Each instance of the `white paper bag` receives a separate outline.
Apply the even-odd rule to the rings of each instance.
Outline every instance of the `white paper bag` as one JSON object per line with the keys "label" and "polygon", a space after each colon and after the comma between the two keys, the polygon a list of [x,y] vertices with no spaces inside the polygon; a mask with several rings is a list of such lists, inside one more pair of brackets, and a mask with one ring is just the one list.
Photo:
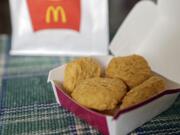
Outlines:
{"label": "white paper bag", "polygon": [[10,0],[10,4],[12,23],[13,32],[12,37],[12,43],[11,54],[20,55],[106,55],[108,52],[108,4],[107,0]]}

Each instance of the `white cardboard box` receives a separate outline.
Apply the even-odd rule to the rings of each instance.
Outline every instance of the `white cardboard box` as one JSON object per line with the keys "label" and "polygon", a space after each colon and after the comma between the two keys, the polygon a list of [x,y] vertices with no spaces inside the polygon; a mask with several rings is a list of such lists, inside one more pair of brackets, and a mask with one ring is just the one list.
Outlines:
{"label": "white cardboard box", "polygon": [[[128,133],[134,129],[140,126],[146,122],[159,114],[164,111],[171,106],[179,94],[180,91],[179,86],[179,85],[175,83],[164,78],[166,81],[167,86],[167,90],[160,94],[141,103],[126,109],[120,111],[116,113],[116,115],[112,117],[112,116],[105,115],[95,112],[80,105],[64,92],[60,85],[56,85],[56,81],[64,82],[63,81],[65,65],[64,65],[50,71],[48,80],[51,82],[56,98],[57,103],[72,112],[77,116],[82,119],[86,121],[93,126],[99,130],[102,134],[107,135],[124,135]],[[113,57],[110,56],[108,57],[97,57],[96,59],[100,61],[102,65],[106,65],[108,61]]]}

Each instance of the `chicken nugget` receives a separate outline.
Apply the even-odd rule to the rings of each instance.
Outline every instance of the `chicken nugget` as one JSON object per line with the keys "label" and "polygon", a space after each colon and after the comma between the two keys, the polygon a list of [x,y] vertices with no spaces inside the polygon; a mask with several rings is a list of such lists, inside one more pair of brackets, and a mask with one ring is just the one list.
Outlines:
{"label": "chicken nugget", "polygon": [[129,88],[133,88],[133,87],[137,86],[146,80],[150,77],[152,76],[151,68],[150,67],[147,62],[142,56],[136,55],[129,55],[131,56],[120,57],[116,57],[112,59],[108,65],[108,66],[106,70],[106,76],[109,77],[114,78],[118,78],[124,81],[129,87]]}
{"label": "chicken nugget", "polygon": [[131,106],[144,101],[153,96],[159,93],[163,90],[165,89],[165,83],[161,78],[157,76],[154,76],[150,78],[140,85],[134,88],[128,92],[124,98],[123,98],[121,107],[119,108],[123,109]]}
{"label": "chicken nugget", "polygon": [[66,69],[65,67],[64,78],[64,83],[63,85],[65,89],[68,93],[71,93],[78,83],[79,83],[83,80],[89,78],[96,77],[100,77],[102,70],[100,65],[95,59],[87,57],[85,57],[73,61],[67,64]]}
{"label": "chicken nugget", "polygon": [[90,78],[92,79],[87,79],[83,81],[79,84],[77,86],[72,93],[72,98],[76,100],[79,104],[91,109],[93,109],[99,111],[110,110],[115,109],[117,105],[122,99],[126,93],[127,91],[127,87],[122,81],[118,79],[102,78]]}

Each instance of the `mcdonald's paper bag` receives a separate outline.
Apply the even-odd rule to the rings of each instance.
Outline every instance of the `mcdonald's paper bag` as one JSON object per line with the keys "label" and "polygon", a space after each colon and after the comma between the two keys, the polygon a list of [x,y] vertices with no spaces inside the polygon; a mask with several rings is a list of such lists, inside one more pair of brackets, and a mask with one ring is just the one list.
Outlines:
{"label": "mcdonald's paper bag", "polygon": [[104,55],[108,53],[108,4],[107,0],[43,0],[10,0],[11,15],[13,32],[12,35],[12,43],[11,54],[20,55]]}

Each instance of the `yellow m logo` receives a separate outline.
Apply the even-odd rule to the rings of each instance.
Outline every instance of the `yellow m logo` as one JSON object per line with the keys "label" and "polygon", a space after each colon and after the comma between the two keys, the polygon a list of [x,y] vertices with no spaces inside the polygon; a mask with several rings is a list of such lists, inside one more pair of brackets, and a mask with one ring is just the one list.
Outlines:
{"label": "yellow m logo", "polygon": [[53,19],[56,24],[59,20],[59,13],[61,15],[62,23],[66,23],[67,21],[66,15],[64,10],[63,7],[59,6],[55,8],[56,7],[51,6],[49,7],[48,8],[46,12],[46,23],[50,23],[51,21],[51,14],[53,17]]}

